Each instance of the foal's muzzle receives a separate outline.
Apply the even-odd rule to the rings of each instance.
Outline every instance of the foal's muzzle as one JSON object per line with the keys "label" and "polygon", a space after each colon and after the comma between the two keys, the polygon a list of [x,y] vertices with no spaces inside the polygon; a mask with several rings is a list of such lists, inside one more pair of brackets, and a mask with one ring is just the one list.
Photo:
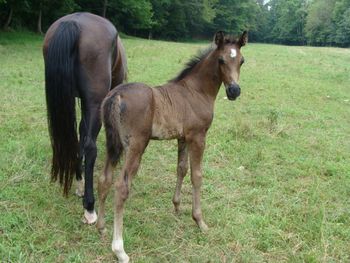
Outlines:
{"label": "foal's muzzle", "polygon": [[238,97],[240,96],[241,90],[239,85],[235,83],[232,83],[226,86],[226,93],[229,100],[234,100]]}

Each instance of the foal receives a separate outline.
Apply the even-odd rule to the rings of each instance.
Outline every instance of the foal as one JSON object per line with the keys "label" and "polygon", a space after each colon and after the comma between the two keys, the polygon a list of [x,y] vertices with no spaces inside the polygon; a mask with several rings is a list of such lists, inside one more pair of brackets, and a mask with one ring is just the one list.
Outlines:
{"label": "foal", "polygon": [[104,100],[102,106],[102,117],[106,132],[107,155],[104,172],[99,179],[98,189],[99,199],[99,209],[97,227],[101,232],[105,228],[105,202],[108,191],[112,183],[112,170],[119,160],[123,150],[125,154],[125,159],[121,174],[116,183],[114,229],[112,249],[116,254],[120,262],[128,262],[129,258],[124,249],[122,236],[124,203],[128,197],[132,179],[138,170],[142,155],[150,139],[178,139],[178,147],[177,183],[173,200],[176,213],[179,209],[181,186],[187,171],[189,156],[191,171],[191,180],[193,188],[192,207],[192,216],[201,230],[206,231],[208,227],[203,220],[200,203],[200,189],[202,182],[202,172],[201,167],[205,143],[206,134],[211,124],[213,116],[214,103],[220,87],[224,83],[228,99],[235,100],[240,94],[240,88],[238,84],[240,68],[244,61],[240,51],[241,47],[245,45],[248,39],[246,31],[237,39],[226,36],[220,31],[214,37],[215,47],[210,49],[200,56],[192,60],[184,70],[174,79],[168,83],[157,88],[153,88],[141,83],[134,83],[121,85],[111,91]]}

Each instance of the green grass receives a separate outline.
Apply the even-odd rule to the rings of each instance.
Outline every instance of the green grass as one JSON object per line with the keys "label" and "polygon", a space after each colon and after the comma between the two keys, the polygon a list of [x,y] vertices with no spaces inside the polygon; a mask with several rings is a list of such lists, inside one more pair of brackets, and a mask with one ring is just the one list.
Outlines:
{"label": "green grass", "polygon": [[[349,49],[300,47],[256,44],[250,44],[242,50],[247,60],[241,71],[242,96],[235,102],[226,100],[223,88],[217,98],[214,121],[209,131],[204,161],[204,181],[202,195],[202,206],[205,219],[210,228],[209,234],[201,234],[191,217],[191,188],[189,176],[185,180],[180,216],[174,214],[171,200],[176,180],[176,141],[151,142],[144,155],[141,167],[132,187],[132,192],[126,208],[124,237],[126,250],[134,262],[350,262],[350,53]],[[65,200],[56,184],[50,183],[49,175],[51,154],[46,122],[43,61],[41,51],[42,37],[27,33],[0,33],[0,261],[19,262],[111,262],[116,260],[111,250],[113,211],[113,193],[107,201],[107,237],[101,239],[95,227],[83,225],[80,221],[83,212],[80,200],[72,194]],[[129,80],[145,82],[154,85],[162,84],[175,75],[196,50],[207,45],[152,41],[129,38],[124,41],[129,61]],[[104,157],[104,132],[100,133],[98,144],[99,154],[95,170],[95,180],[102,170]]]}

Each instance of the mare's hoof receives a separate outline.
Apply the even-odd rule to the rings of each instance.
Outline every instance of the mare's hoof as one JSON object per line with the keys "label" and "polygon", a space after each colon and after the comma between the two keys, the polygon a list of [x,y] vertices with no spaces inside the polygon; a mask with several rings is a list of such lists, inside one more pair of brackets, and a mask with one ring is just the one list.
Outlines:
{"label": "mare's hoof", "polygon": [[97,220],[97,215],[95,211],[94,211],[91,213],[86,210],[84,210],[84,216],[83,220],[82,220],[84,224],[88,224],[90,225],[94,224]]}

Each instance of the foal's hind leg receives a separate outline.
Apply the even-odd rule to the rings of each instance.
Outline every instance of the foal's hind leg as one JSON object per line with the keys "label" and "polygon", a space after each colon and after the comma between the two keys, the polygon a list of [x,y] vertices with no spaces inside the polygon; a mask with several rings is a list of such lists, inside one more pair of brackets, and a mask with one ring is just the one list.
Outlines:
{"label": "foal's hind leg", "polygon": [[99,206],[97,224],[97,228],[102,235],[105,231],[105,201],[107,197],[110,188],[112,184],[113,178],[113,168],[110,160],[108,156],[105,164],[104,173],[99,177],[98,186]]}
{"label": "foal's hind leg", "polygon": [[132,179],[137,172],[141,159],[142,154],[146,146],[147,145],[142,143],[134,146],[137,147],[130,146],[126,153],[125,163],[122,170],[120,175],[117,180],[116,186],[115,201],[114,229],[113,236],[112,249],[118,258],[119,262],[125,263],[129,261],[129,257],[126,253],[124,249],[122,233],[123,231],[123,218],[124,204],[128,197]]}
{"label": "foal's hind leg", "polygon": [[191,171],[192,193],[192,216],[201,230],[205,232],[208,228],[203,219],[202,214],[200,202],[200,190],[202,183],[202,162],[203,154],[205,146],[205,135],[197,135],[194,137],[189,139],[189,151]]}
{"label": "foal's hind leg", "polygon": [[181,199],[181,189],[184,177],[185,177],[188,169],[188,151],[187,146],[185,140],[179,139],[178,142],[178,154],[177,175],[177,179],[175,192],[173,198],[173,202],[176,214],[177,213],[179,212],[179,207]]}

